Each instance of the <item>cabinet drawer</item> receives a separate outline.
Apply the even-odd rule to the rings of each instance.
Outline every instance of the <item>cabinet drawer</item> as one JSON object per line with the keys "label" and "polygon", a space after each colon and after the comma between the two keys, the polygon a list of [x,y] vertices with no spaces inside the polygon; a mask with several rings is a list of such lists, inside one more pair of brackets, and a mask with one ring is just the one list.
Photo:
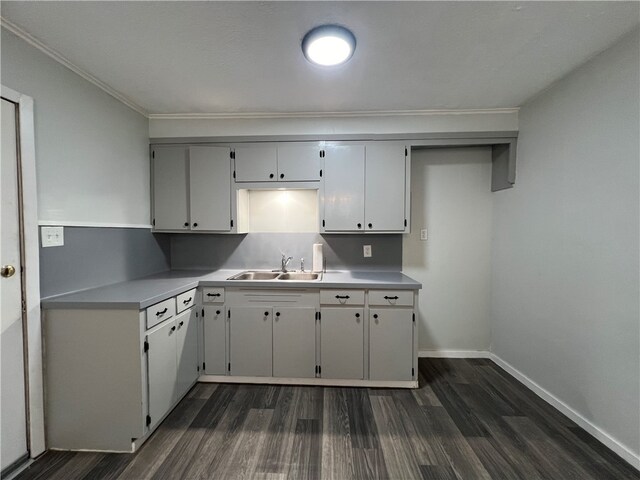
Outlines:
{"label": "cabinet drawer", "polygon": [[175,315],[176,311],[175,297],[174,297],[147,308],[146,311],[146,323],[147,329],[151,328],[154,326]]}
{"label": "cabinet drawer", "polygon": [[177,313],[180,313],[191,307],[195,305],[196,297],[196,289],[193,289],[178,295],[176,298],[177,302]]}
{"label": "cabinet drawer", "polygon": [[410,290],[369,290],[369,305],[374,306],[413,306],[414,298],[414,292]]}
{"label": "cabinet drawer", "polygon": [[203,290],[203,300],[202,298],[203,303],[224,303],[225,299],[225,291],[223,287],[204,287]]}
{"label": "cabinet drawer", "polygon": [[320,300],[321,304],[332,305],[364,305],[364,290],[320,290]]}

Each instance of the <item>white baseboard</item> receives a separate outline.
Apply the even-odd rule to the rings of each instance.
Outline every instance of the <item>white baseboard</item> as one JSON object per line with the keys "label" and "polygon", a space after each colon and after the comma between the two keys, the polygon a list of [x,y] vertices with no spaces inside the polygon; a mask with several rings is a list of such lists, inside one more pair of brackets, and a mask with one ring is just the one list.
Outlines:
{"label": "white baseboard", "polygon": [[421,358],[490,358],[491,353],[487,351],[465,350],[420,350],[417,355]]}
{"label": "white baseboard", "polygon": [[635,468],[640,470],[640,456],[606,432],[592,423],[568,405],[511,365],[493,353],[487,352],[489,358],[545,401],[561,412],[594,437],[621,457]]}

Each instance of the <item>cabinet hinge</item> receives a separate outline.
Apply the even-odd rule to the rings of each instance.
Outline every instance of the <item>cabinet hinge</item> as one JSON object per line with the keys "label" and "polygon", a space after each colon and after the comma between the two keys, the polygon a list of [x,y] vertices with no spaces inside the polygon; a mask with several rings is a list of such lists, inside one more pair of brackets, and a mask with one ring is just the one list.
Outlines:
{"label": "cabinet hinge", "polygon": [[407,219],[404,219],[404,226],[407,227]]}
{"label": "cabinet hinge", "polygon": [[203,362],[202,367],[203,371],[207,370],[206,369],[206,364],[207,363]]}
{"label": "cabinet hinge", "polygon": [[236,172],[234,169],[233,173],[233,177],[235,180],[236,176]]}
{"label": "cabinet hinge", "polygon": [[155,158],[155,151],[152,151],[152,158]]}
{"label": "cabinet hinge", "polygon": [[321,320],[321,312],[318,312],[318,320]]}
{"label": "cabinet hinge", "polygon": [[198,364],[197,368],[197,372],[201,371],[200,370],[200,366]]}
{"label": "cabinet hinge", "polygon": [[231,311],[229,308],[228,313],[228,317],[230,320],[231,316]]}
{"label": "cabinet hinge", "polygon": [[150,415],[147,415],[146,418],[146,425],[147,427],[150,426],[151,422],[151,418]]}
{"label": "cabinet hinge", "polygon": [[229,373],[231,369],[231,365],[229,362],[228,364],[228,369]]}
{"label": "cabinet hinge", "polygon": [[202,317],[206,316],[205,315],[205,311],[203,307],[202,309]]}
{"label": "cabinet hinge", "polygon": [[414,373],[414,369],[412,366],[411,372],[412,378],[414,376],[415,372]]}
{"label": "cabinet hinge", "polygon": [[315,368],[315,373],[317,376],[318,372],[318,365],[316,365]]}
{"label": "cabinet hinge", "polygon": [[412,320],[414,324],[415,322],[415,313],[412,314]]}
{"label": "cabinet hinge", "polygon": [[235,159],[235,151],[231,150],[233,151],[230,151],[230,157],[231,159]]}
{"label": "cabinet hinge", "polygon": [[321,375],[321,365],[318,365],[318,374]]}
{"label": "cabinet hinge", "polygon": [[234,223],[233,219],[232,218],[230,221],[230,225],[233,229]]}
{"label": "cabinet hinge", "polygon": [[152,221],[152,225],[155,226],[156,224],[156,222],[155,217]]}
{"label": "cabinet hinge", "polygon": [[325,221],[323,218],[322,222],[322,226],[325,227]]}
{"label": "cabinet hinge", "polygon": [[148,352],[149,350],[149,342],[145,340],[144,344],[144,348],[143,350],[144,352]]}
{"label": "cabinet hinge", "polygon": [[408,156],[408,150],[405,146],[405,157]]}
{"label": "cabinet hinge", "polygon": [[323,175],[323,171],[321,168],[320,173],[320,177],[324,176]]}

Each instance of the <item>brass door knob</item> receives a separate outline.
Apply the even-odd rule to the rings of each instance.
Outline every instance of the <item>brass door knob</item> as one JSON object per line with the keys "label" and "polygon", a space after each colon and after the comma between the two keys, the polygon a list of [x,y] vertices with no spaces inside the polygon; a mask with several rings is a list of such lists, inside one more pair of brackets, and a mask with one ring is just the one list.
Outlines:
{"label": "brass door knob", "polygon": [[15,273],[15,267],[12,265],[3,265],[0,270],[0,274],[3,277],[7,278],[13,276]]}

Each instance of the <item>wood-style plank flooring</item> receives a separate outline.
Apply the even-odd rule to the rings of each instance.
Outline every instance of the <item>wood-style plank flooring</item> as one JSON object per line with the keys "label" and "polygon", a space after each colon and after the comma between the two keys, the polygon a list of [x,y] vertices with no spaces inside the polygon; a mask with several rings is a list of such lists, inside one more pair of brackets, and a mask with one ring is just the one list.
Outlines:
{"label": "wood-style plank flooring", "polygon": [[48,452],[21,474],[18,479],[254,479],[274,480],[295,479],[580,479],[640,479],[640,474],[571,421],[536,396],[488,359],[420,359],[420,388],[416,390],[213,384],[197,384],[136,454],[115,454]]}

